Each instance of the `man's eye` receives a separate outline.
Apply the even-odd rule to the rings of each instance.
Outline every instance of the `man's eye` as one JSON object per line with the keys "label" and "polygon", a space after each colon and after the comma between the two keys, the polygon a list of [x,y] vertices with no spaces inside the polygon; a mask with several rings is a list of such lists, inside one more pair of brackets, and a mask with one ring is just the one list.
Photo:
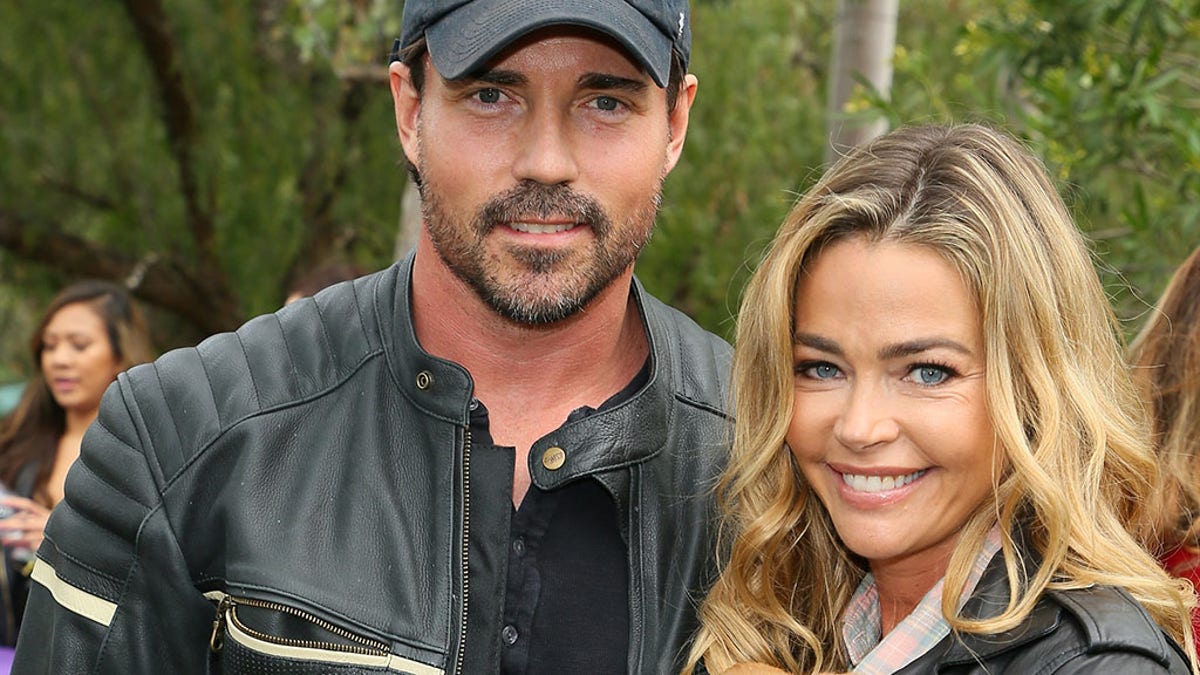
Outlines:
{"label": "man's eye", "polygon": [[613,112],[618,110],[622,103],[616,98],[609,96],[601,96],[594,99],[594,104],[597,109],[607,112]]}
{"label": "man's eye", "polygon": [[499,89],[493,88],[480,89],[476,94],[477,98],[481,103],[490,104],[498,103],[501,97],[501,93]]}

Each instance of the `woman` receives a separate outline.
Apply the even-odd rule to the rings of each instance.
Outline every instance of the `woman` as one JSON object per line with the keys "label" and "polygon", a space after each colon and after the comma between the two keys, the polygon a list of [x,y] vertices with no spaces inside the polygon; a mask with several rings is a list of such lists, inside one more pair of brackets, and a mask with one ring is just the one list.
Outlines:
{"label": "woman", "polygon": [[1146,500],[1156,486],[1156,469],[1137,396],[1122,361],[1113,317],[1083,243],[1043,168],[1013,140],[983,126],[903,128],[862,147],[834,167],[792,210],[746,290],[740,316],[733,376],[737,418],[731,462],[721,486],[730,559],[707,599],[691,659],[716,674],[745,663],[733,672],[787,672],[945,673],[1186,673],[1193,668],[1175,641],[1189,643],[1190,594],[1163,572],[1126,529],[1147,523]]}
{"label": "woman", "polygon": [[[1170,573],[1200,587],[1200,423],[1200,249],[1196,249],[1174,273],[1156,309],[1130,347],[1135,377],[1150,407],[1153,436],[1166,481],[1156,495],[1152,512],[1157,518],[1147,539],[1160,554],[1160,560]],[[1194,614],[1194,632],[1200,636],[1200,615]]]}
{"label": "woman", "polygon": [[6,557],[5,578],[0,580],[0,594],[5,595],[5,616],[0,618],[5,644],[13,644],[26,593],[24,568],[41,541],[50,509],[62,499],[67,470],[79,455],[83,433],[96,417],[101,396],[119,372],[151,358],[145,323],[124,288],[108,282],[88,281],[68,286],[51,301],[33,336],[31,346],[38,372],[26,386],[16,409],[0,423],[0,481],[14,494],[0,498],[0,503],[16,512],[0,521]]}

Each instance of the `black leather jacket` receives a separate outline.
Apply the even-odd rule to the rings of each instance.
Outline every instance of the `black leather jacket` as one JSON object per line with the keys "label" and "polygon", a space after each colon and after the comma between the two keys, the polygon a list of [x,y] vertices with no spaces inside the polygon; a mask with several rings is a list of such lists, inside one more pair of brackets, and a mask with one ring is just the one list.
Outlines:
{"label": "black leather jacket", "polygon": [[[942,675],[1186,675],[1191,672],[1187,659],[1178,645],[1152,620],[1143,607],[1122,589],[1098,586],[1085,589],[1046,592],[1026,620],[1013,629],[1000,634],[984,635],[952,633],[916,661],[897,671],[897,675],[937,674]],[[996,554],[963,609],[964,616],[979,617],[997,616],[1004,609],[1009,595],[1009,586],[1001,554]]]}
{"label": "black leather jacket", "polygon": [[[464,550],[471,523],[468,481],[471,447],[468,425],[472,380],[462,366],[429,356],[416,342],[409,307],[410,256],[406,262],[318,295],[122,375],[103,400],[99,420],[86,435],[81,458],[68,475],[66,497],[49,522],[17,654],[16,673],[458,673],[465,653],[499,637],[464,634],[471,593]],[[709,496],[726,453],[728,346],[634,284],[651,348],[651,380],[630,401],[571,423],[538,441],[529,453],[532,481],[545,490],[585,476],[600,481],[615,498],[628,551],[631,618],[630,673],[674,672],[696,623],[695,607],[712,575],[713,507]],[[540,461],[547,448],[563,448],[566,462],[552,472]]]}

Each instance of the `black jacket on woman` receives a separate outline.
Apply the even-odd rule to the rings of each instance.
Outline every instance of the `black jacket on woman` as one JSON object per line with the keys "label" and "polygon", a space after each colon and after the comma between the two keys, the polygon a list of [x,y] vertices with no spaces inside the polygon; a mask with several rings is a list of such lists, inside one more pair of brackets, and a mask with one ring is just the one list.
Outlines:
{"label": "black jacket on woman", "polygon": [[[1014,629],[998,634],[980,634],[952,633],[915,661],[898,671],[896,675],[1071,675],[1075,674],[1118,675],[1186,675],[1191,672],[1187,658],[1179,645],[1156,624],[1143,607],[1121,588],[1096,586],[1086,589],[1046,592],[1023,622]],[[963,609],[964,616],[979,618],[999,615],[1005,607],[1009,596],[1009,586],[1002,553],[998,553],[990,563]]]}

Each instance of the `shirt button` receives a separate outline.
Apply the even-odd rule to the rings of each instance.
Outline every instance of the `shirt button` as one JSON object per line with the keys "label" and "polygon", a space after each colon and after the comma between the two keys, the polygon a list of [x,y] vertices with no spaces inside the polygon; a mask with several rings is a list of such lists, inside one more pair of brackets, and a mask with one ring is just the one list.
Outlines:
{"label": "shirt button", "polygon": [[513,646],[519,637],[518,632],[512,625],[506,625],[502,630],[502,638],[507,646]]}
{"label": "shirt button", "polygon": [[525,544],[523,538],[519,537],[512,542],[512,549],[515,554],[519,556],[523,556],[525,549]]}

